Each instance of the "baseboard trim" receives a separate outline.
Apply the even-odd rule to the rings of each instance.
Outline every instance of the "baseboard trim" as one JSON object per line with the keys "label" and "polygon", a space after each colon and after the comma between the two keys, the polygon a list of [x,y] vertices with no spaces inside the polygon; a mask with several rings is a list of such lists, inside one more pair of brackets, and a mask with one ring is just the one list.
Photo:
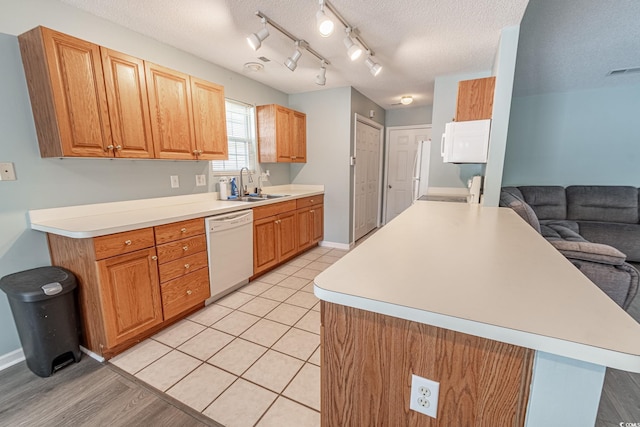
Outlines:
{"label": "baseboard trim", "polygon": [[101,363],[105,362],[105,358],[93,352],[82,346],[79,346],[81,351],[82,352],[88,355],[88,356]]}
{"label": "baseboard trim", "polygon": [[21,362],[25,360],[25,356],[22,348],[20,348],[4,355],[0,355],[0,371],[1,371]]}
{"label": "baseboard trim", "polygon": [[320,241],[318,246],[324,247],[333,248],[337,249],[348,250],[352,249],[354,245],[353,243],[347,244],[334,242],[324,241]]}

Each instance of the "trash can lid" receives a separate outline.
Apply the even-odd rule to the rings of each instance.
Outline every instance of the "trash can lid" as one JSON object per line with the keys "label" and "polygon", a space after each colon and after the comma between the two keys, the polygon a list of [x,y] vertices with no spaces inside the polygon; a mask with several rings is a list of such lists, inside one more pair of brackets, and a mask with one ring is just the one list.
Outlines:
{"label": "trash can lid", "polygon": [[0,288],[7,294],[9,298],[16,299],[25,302],[33,302],[55,297],[68,293],[74,290],[77,285],[75,277],[71,272],[61,267],[51,266],[36,268],[15,273],[5,276],[0,280]]}

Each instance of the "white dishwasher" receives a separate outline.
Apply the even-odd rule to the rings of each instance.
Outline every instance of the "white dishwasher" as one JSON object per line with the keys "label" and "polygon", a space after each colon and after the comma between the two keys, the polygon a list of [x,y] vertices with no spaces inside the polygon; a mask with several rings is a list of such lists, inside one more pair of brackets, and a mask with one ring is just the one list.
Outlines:
{"label": "white dishwasher", "polygon": [[247,283],[249,278],[253,275],[253,213],[251,209],[242,211],[230,213],[205,218],[211,296],[205,303],[209,304],[235,289]]}

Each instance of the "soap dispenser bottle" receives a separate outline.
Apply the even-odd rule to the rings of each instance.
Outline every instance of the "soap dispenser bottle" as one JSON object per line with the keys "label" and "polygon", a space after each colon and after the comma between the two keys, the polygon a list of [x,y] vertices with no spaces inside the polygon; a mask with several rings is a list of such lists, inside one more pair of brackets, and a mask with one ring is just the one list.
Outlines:
{"label": "soap dispenser bottle", "polygon": [[235,176],[231,180],[231,195],[234,196],[238,196],[238,189]]}

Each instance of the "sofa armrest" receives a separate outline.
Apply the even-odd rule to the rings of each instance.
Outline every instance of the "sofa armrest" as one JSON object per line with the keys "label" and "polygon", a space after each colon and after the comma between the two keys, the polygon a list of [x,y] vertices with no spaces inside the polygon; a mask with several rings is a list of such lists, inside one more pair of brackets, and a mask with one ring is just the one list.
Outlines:
{"label": "sofa armrest", "polygon": [[612,265],[620,265],[624,263],[626,259],[626,255],[620,251],[612,247],[607,245],[589,242],[568,241],[560,240],[550,240],[549,242],[560,252],[567,258]]}

